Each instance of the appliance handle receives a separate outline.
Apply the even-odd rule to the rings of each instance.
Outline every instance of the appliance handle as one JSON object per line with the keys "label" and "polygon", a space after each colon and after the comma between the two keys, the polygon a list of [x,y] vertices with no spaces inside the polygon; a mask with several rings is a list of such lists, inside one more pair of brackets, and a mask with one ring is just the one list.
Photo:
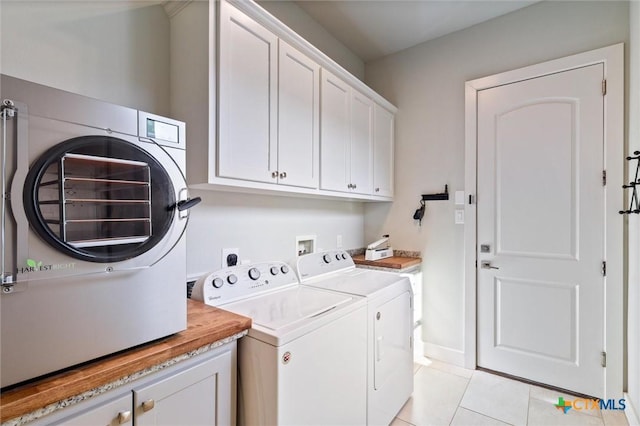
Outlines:
{"label": "appliance handle", "polygon": [[[24,213],[23,198],[23,185],[25,181],[29,166],[28,135],[29,118],[27,105],[19,102],[13,102],[15,115],[15,156],[16,160],[15,169],[12,179],[10,192],[5,198],[10,198],[11,210],[15,225],[15,250],[10,272],[5,269],[4,273],[10,273],[14,282],[18,282],[17,271],[18,273],[18,262],[28,260],[29,225],[28,221]],[[5,137],[3,140],[3,150],[8,142]],[[3,249],[6,249],[6,240],[3,239]],[[26,277],[25,281],[28,281],[28,272],[25,272]],[[16,287],[15,291],[23,287]]]}
{"label": "appliance handle", "polygon": [[193,197],[195,198],[191,198],[179,201],[176,205],[176,208],[180,211],[184,211],[190,209],[201,202],[201,197]]}
{"label": "appliance handle", "polygon": [[13,280],[6,275],[6,224],[7,202],[7,127],[7,119],[15,116],[15,108],[12,100],[4,100],[0,108],[0,115],[2,119],[2,159],[1,184],[2,190],[0,228],[1,250],[0,256],[1,256],[0,262],[1,264],[0,278],[2,285]]}
{"label": "appliance handle", "polygon": [[[28,254],[28,223],[25,216],[18,213],[22,211],[22,190],[19,186],[19,182],[23,182],[26,175],[25,166],[28,167],[28,110],[25,104],[4,99],[1,106],[3,130],[2,137],[2,150],[3,154],[2,169],[2,269],[1,279],[3,286],[3,292],[8,293],[14,290],[12,283],[17,283],[18,259],[26,259]],[[6,133],[8,117],[15,120],[16,163],[10,192],[8,190],[7,161],[6,151],[9,141]],[[9,200],[11,200],[11,209],[15,225],[15,245],[7,246],[6,222],[9,208]],[[6,265],[7,250],[13,246],[15,250],[11,267]]]}
{"label": "appliance handle", "polygon": [[201,202],[201,197],[189,198],[188,187],[184,187],[179,190],[178,195],[178,200],[173,207],[177,209],[179,214],[179,219],[186,219],[188,216],[188,210]]}

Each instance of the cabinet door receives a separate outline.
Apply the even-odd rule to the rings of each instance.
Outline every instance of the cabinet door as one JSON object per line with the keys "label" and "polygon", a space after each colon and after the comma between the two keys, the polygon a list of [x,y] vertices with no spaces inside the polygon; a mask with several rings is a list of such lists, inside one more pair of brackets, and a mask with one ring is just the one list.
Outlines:
{"label": "cabinet door", "polygon": [[276,183],[276,176],[271,174],[277,170],[276,138],[277,134],[275,113],[277,106],[276,100],[277,68],[277,37],[248,16],[223,0],[220,5],[219,80],[218,176],[224,177]]}
{"label": "cabinet door", "polygon": [[351,133],[350,156],[350,180],[352,192],[364,194],[372,194],[372,145],[373,101],[356,91],[352,91],[351,102]]}
{"label": "cabinet door", "polygon": [[377,104],[374,107],[373,158],[373,194],[383,196],[393,196],[394,150],[394,114]]}
{"label": "cabinet door", "polygon": [[280,39],[279,44],[278,129],[278,160],[279,184],[314,188],[318,188],[319,176],[319,79],[320,69],[319,65],[309,58]]}
{"label": "cabinet door", "polygon": [[48,421],[45,417],[45,423],[51,425],[77,426],[94,425],[99,425],[118,426],[122,425],[129,426],[133,425],[133,421],[131,393],[129,392],[113,400],[101,404],[56,422]]}
{"label": "cabinet door", "polygon": [[350,87],[344,82],[323,69],[321,83],[321,130],[320,153],[320,165],[321,169],[320,182],[321,189],[350,192],[349,152],[350,134]]}
{"label": "cabinet door", "polygon": [[233,419],[231,403],[232,375],[232,352],[226,352],[215,358],[169,376],[164,379],[133,391],[134,401],[135,424],[140,426],[153,425],[226,425],[231,424]]}

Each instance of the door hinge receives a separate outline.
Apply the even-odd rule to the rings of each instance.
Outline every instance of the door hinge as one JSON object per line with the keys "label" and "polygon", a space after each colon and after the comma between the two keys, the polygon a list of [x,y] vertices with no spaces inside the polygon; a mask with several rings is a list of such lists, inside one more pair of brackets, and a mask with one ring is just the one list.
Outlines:
{"label": "door hinge", "polygon": [[606,367],[606,353],[607,352],[603,351],[601,353],[601,365],[602,367]]}
{"label": "door hinge", "polygon": [[602,180],[603,186],[606,186],[607,180],[607,174],[606,170],[603,170],[602,175]]}
{"label": "door hinge", "polygon": [[607,91],[607,80],[602,80],[602,94],[603,96],[606,95]]}
{"label": "door hinge", "polygon": [[606,271],[607,273],[606,261],[604,261],[603,260],[601,269],[602,275],[606,277]]}

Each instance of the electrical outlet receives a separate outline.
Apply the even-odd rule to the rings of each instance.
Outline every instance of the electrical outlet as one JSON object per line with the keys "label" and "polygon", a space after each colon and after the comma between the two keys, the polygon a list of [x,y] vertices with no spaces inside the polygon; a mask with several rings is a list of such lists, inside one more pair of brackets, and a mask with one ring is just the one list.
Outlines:
{"label": "electrical outlet", "polygon": [[229,266],[233,266],[235,265],[230,265],[228,264],[229,256],[231,255],[235,255],[236,265],[240,264],[239,252],[239,248],[223,248],[222,250],[221,267],[225,268]]}

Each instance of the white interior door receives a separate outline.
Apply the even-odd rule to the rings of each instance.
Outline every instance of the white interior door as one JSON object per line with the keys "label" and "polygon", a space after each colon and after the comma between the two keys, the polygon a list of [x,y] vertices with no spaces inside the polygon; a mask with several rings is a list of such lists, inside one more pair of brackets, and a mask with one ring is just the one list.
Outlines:
{"label": "white interior door", "polygon": [[604,249],[603,124],[604,117],[602,85],[604,69],[602,63],[483,90],[478,93],[477,198],[478,366],[594,396],[604,396],[604,371],[600,357],[604,347],[604,280],[602,268],[605,257]]}

